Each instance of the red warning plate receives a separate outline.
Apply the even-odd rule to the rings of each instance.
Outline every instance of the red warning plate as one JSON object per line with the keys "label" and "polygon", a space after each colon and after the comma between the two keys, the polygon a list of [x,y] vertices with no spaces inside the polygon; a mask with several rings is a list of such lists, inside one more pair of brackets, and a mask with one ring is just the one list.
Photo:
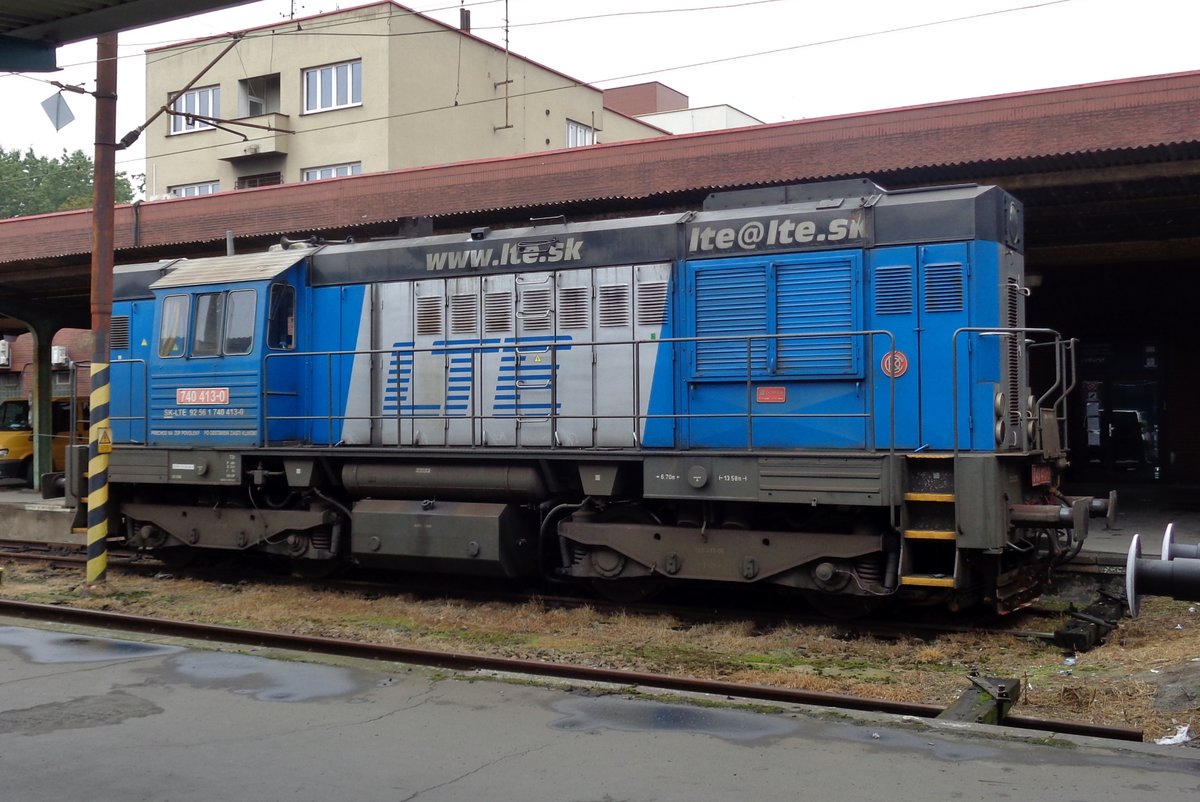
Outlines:
{"label": "red warning plate", "polygon": [[759,403],[786,403],[787,388],[783,386],[760,386],[756,388],[756,401]]}

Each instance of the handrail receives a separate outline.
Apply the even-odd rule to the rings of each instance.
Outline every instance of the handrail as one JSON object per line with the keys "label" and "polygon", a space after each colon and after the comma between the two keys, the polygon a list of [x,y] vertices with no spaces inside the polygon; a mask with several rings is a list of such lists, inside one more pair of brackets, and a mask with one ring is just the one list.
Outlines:
{"label": "handrail", "polygon": [[133,444],[145,444],[149,441],[150,425],[150,392],[148,362],[142,358],[129,358],[109,362],[110,382],[110,395],[114,383],[112,379],[115,370],[125,366],[132,367],[136,365],[141,365],[143,396],[141,400],[142,415],[133,415],[136,409],[131,402],[130,408],[131,414],[126,416],[118,416],[113,414],[113,406],[110,399],[110,423],[123,422],[132,423],[136,421],[143,423],[145,437],[140,441],[127,441]]}
{"label": "handrail", "polygon": [[[536,353],[549,353],[549,365],[538,370],[553,370],[560,350],[630,348],[632,352],[632,401],[629,414],[600,414],[593,408],[590,413],[566,414],[557,411],[558,380],[538,379],[539,387],[525,386],[524,390],[550,390],[549,412],[545,415],[522,415],[518,404],[511,415],[484,414],[476,408],[480,397],[484,378],[477,361],[484,353],[509,352],[515,355],[534,353],[519,343],[456,342],[434,346],[352,350],[271,353],[265,356],[263,397],[264,433],[271,421],[327,420],[329,428],[328,443],[334,444],[335,422],[357,420],[402,422],[441,420],[448,429],[453,421],[471,420],[471,447],[482,445],[477,438],[481,421],[551,422],[550,444],[555,448],[562,447],[558,435],[558,423],[567,420],[592,420],[594,426],[601,420],[630,420],[634,425],[633,445],[638,448],[643,425],[652,420],[746,419],[746,449],[755,448],[753,429],[756,420],[785,419],[873,419],[877,417],[874,368],[875,337],[887,337],[888,351],[895,351],[895,336],[890,330],[846,330],[765,335],[730,335],[596,341],[590,340],[566,340],[538,343]],[[461,357],[468,352],[472,361],[468,410],[463,414],[424,412],[413,409],[404,414],[398,402],[395,415],[334,415],[332,408],[323,415],[271,415],[268,408],[270,396],[279,394],[267,385],[270,361],[324,357],[328,397],[333,400],[333,364],[334,358],[387,356],[398,367],[402,357],[416,360],[419,355]],[[755,374],[753,366],[753,342],[816,339],[835,337],[860,337],[866,344],[863,370],[850,377],[823,377],[820,381],[854,381],[867,386],[866,412],[780,413],[754,412],[753,407],[754,384],[773,381],[806,380],[803,376]],[[723,413],[685,413],[653,414],[641,411],[642,348],[701,342],[745,342],[747,350],[746,372],[742,377],[747,389],[746,410]],[[888,377],[888,454],[895,454],[895,377]],[[878,447],[875,427],[864,427],[865,448]],[[417,372],[410,373],[409,398],[417,397]],[[702,378],[704,383],[733,380],[728,377]],[[441,398],[445,398],[449,375],[444,372]],[[522,382],[517,373],[513,384]],[[402,439],[397,428],[397,443]],[[454,388],[459,393],[467,388]]]}
{"label": "handrail", "polygon": [[[954,331],[951,338],[952,424],[952,436],[953,452],[956,457],[959,453],[959,421],[960,389],[958,374],[959,334],[976,334],[982,336],[998,336],[1011,337],[1021,335],[1021,340],[1018,345],[1018,361],[1024,364],[1028,375],[1028,345],[1025,340],[1030,335],[1049,335],[1053,337],[1052,344],[1056,345],[1063,342],[1061,334],[1054,329],[1031,327],[961,327]],[[1026,451],[1032,446],[1026,432],[1022,431],[1021,437]],[[1056,375],[1055,387],[1062,382]],[[1056,374],[1062,368],[1056,363]],[[1023,419],[1026,413],[1019,413]],[[1019,411],[1020,404],[1017,398]]]}

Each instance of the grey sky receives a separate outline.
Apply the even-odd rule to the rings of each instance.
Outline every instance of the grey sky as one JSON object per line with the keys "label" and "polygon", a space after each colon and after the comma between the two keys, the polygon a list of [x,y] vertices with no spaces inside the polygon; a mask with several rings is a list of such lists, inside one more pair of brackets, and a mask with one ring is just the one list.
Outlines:
{"label": "grey sky", "polygon": [[[773,122],[1164,73],[1200,69],[1195,39],[1200,7],[1194,0],[949,0],[679,0],[507,0],[470,3],[475,34],[503,45],[506,4],[509,46],[515,52],[581,80],[605,87],[656,79],[688,95],[693,106],[727,103],[766,122]],[[94,120],[90,96],[67,95],[77,121],[57,133],[39,105],[57,90],[42,81],[53,80],[94,88],[94,41],[60,49],[61,73],[35,76],[0,75],[0,88],[8,110],[0,130],[0,146],[52,156],[80,148],[91,154]],[[295,10],[298,17],[366,3],[325,0],[264,0],[247,6],[120,34],[118,136],[144,121],[144,48],[278,22]],[[457,26],[460,4],[454,0],[413,0],[409,6]],[[141,144],[118,155],[118,170],[142,172]]]}

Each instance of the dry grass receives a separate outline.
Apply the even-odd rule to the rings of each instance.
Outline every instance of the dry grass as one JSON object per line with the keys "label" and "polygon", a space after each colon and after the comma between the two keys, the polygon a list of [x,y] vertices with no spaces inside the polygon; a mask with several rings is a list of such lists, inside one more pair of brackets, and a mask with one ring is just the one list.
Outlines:
{"label": "dry grass", "polygon": [[689,625],[672,617],[600,613],[592,608],[546,609],[536,601],[518,605],[419,600],[402,595],[375,598],[294,584],[219,584],[186,578],[115,575],[85,598],[79,593],[83,570],[8,564],[0,589],[2,597],[188,620],[419,647],[721,679],[914,702],[949,704],[967,687],[966,673],[974,669],[987,676],[1023,680],[1025,693],[1015,712],[1029,716],[1143,728],[1150,739],[1172,734],[1181,723],[1200,730],[1200,616],[1194,604],[1148,599],[1138,620],[1125,620],[1104,647],[1070,657],[1041,642],[1009,636],[950,634],[929,641],[839,637],[836,628],[780,626],[764,631],[747,622]]}

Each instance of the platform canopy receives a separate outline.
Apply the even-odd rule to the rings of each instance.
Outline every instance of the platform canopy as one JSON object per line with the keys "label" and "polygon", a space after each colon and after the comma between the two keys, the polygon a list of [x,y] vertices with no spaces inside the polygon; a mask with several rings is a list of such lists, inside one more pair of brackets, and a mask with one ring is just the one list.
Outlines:
{"label": "platform canopy", "polygon": [[194,15],[226,7],[244,4],[251,0],[94,0],[0,0],[0,71],[27,72],[51,72],[57,69],[55,53],[58,46],[92,38],[100,34],[125,30]]}

